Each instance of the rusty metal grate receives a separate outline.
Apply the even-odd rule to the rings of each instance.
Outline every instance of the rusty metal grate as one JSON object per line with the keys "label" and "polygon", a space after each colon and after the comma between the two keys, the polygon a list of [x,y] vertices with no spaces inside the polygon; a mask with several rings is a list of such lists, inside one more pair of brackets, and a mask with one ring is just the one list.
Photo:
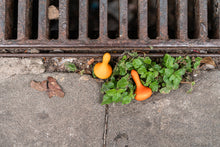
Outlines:
{"label": "rusty metal grate", "polygon": [[[34,48],[43,50],[46,49],[53,49],[57,48],[65,50],[88,50],[92,51],[113,50],[125,50],[134,49],[150,50],[151,48],[158,49],[220,49],[219,30],[220,26],[219,19],[219,0],[129,0],[0,0],[0,48]],[[54,22],[47,19],[48,7],[53,4],[59,9],[59,19]],[[117,11],[116,29],[111,29],[110,16],[110,11]],[[130,21],[131,10],[138,10],[134,14],[134,20]],[[115,1],[115,9],[111,10],[110,2]],[[52,23],[57,23],[56,30],[51,27]],[[136,7],[130,7],[129,3],[133,2]],[[91,6],[95,7],[94,11]]]}

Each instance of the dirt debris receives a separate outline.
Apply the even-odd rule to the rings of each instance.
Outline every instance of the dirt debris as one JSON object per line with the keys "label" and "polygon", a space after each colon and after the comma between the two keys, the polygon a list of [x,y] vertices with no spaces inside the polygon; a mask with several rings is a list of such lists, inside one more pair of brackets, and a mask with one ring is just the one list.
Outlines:
{"label": "dirt debris", "polygon": [[200,63],[205,65],[203,66],[202,67],[202,68],[207,69],[215,69],[216,67],[215,60],[214,62],[213,58],[210,57],[206,57],[202,59]]}
{"label": "dirt debris", "polygon": [[55,20],[59,18],[59,10],[53,5],[52,5],[48,7],[48,19],[51,20]]}

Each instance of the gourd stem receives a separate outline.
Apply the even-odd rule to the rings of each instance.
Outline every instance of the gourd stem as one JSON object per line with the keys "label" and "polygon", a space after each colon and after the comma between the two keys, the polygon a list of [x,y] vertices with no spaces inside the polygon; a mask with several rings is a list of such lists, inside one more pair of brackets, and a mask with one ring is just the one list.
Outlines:
{"label": "gourd stem", "polygon": [[136,80],[134,81],[137,87],[140,87],[142,84],[140,80],[140,78],[136,78],[138,79],[134,79]]}
{"label": "gourd stem", "polygon": [[107,65],[109,62],[111,58],[111,55],[109,53],[105,53],[103,57],[103,63]]}
{"label": "gourd stem", "polygon": [[137,71],[133,70],[132,69],[131,74],[133,79],[137,87],[143,86],[142,85],[142,84],[139,76]]}

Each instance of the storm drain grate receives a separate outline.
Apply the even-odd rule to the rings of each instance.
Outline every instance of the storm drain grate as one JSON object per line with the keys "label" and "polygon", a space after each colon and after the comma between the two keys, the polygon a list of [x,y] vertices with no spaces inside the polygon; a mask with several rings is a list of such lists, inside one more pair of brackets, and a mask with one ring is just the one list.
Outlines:
{"label": "storm drain grate", "polygon": [[[48,49],[53,49],[57,48],[65,50],[91,50],[95,51],[116,49],[120,50],[139,49],[143,49],[148,50],[153,48],[158,49],[220,49],[219,30],[220,26],[219,19],[219,0],[0,0],[0,48],[25,48]],[[48,7],[54,5],[59,11],[59,18],[54,20],[48,20]]]}

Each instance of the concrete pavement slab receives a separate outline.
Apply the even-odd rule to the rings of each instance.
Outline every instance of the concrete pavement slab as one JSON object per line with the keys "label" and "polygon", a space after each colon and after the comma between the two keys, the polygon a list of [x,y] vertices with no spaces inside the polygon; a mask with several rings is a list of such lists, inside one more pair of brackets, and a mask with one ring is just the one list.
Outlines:
{"label": "concrete pavement slab", "polygon": [[174,91],[167,95],[159,94],[160,93],[154,95],[149,99],[143,102],[133,101],[131,104],[122,106],[118,105],[110,105],[108,124],[107,147],[191,147],[189,146],[198,147],[219,147],[220,143],[220,71],[214,71],[212,72],[205,72],[200,75],[196,81],[193,92],[190,94],[186,93],[190,86],[188,85],[182,85],[180,89]]}
{"label": "concrete pavement slab", "polygon": [[[100,105],[100,85],[91,78],[80,78],[79,74],[45,73],[47,74],[31,75],[18,75],[5,79],[0,80],[0,146],[6,147],[9,146],[30,146],[32,147],[37,146],[41,147],[46,146],[56,146],[85,147],[89,146],[94,147],[99,147],[103,145],[103,133],[104,125],[105,107]],[[41,81],[46,80],[49,75],[56,78],[63,89],[65,93],[65,97],[63,98],[54,97],[49,99],[46,93],[37,91],[29,86],[32,80]]]}
{"label": "concrete pavement slab", "polygon": [[0,58],[0,80],[19,74],[39,74],[44,72],[45,70],[45,68],[43,64],[42,59],[38,58]]}

